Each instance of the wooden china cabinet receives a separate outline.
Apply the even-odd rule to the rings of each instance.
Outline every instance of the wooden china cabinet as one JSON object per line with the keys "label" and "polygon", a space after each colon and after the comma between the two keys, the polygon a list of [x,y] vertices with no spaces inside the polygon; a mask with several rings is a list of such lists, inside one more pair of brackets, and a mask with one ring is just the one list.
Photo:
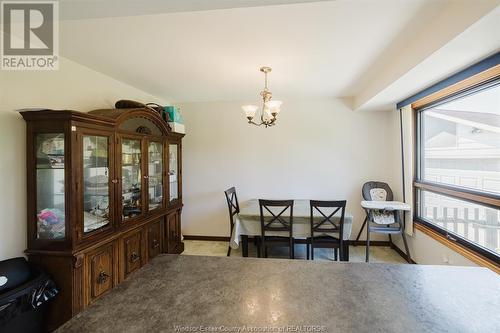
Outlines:
{"label": "wooden china cabinet", "polygon": [[21,113],[27,123],[28,247],[26,252],[30,261],[38,265],[51,274],[60,290],[49,311],[48,330],[55,329],[125,279],[132,273],[160,253],[181,253],[184,247],[181,241],[182,178],[181,149],[182,134],[173,133],[158,114],[148,109],[105,109],[85,113],[73,111],[26,111]]}

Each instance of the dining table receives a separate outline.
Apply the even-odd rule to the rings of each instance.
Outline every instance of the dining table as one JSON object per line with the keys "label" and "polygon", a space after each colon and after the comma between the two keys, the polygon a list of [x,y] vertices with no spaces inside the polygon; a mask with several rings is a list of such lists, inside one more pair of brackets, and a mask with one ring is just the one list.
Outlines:
{"label": "dining table", "polygon": [[[260,212],[259,199],[251,199],[241,203],[239,212],[235,217],[233,229],[230,241],[230,245],[232,249],[236,249],[242,246],[242,257],[248,257],[248,241],[249,237],[261,236]],[[310,200],[300,199],[295,199],[293,207],[293,236],[299,244],[311,236],[311,230],[310,223],[311,213]],[[349,261],[349,248],[348,241],[352,232],[353,217],[350,213],[344,212],[343,241],[343,247],[341,251],[340,261]],[[321,221],[325,219],[317,210],[313,210],[313,219]],[[266,235],[273,236],[284,236],[283,231],[278,232],[266,232]],[[337,224],[340,220],[340,211],[332,217],[332,221]],[[270,212],[264,211],[264,216],[271,216]],[[314,236],[319,236],[316,232]],[[334,237],[338,237],[337,233]]]}

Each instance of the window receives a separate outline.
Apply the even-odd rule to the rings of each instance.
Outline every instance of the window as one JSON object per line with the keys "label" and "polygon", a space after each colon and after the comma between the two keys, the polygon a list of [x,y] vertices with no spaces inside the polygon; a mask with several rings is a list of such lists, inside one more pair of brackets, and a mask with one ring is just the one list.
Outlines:
{"label": "window", "polygon": [[417,212],[417,220],[433,228],[447,237],[464,245],[497,262],[500,257],[500,79],[479,86],[430,105],[417,111],[417,139],[418,143],[416,188]]}

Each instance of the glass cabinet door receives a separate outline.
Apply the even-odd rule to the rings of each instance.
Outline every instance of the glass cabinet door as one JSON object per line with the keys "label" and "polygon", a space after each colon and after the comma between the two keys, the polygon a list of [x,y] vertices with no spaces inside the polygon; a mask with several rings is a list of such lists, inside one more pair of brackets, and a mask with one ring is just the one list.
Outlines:
{"label": "glass cabinet door", "polygon": [[110,196],[109,151],[109,138],[106,136],[88,135],[84,135],[82,140],[83,144],[83,221],[84,233],[88,233],[106,226],[110,224]]}
{"label": "glass cabinet door", "polygon": [[174,201],[179,199],[179,171],[178,167],[179,163],[178,164],[179,154],[179,148],[178,144],[169,144],[169,189],[170,193],[169,194],[169,198],[170,202]]}
{"label": "glass cabinet door", "polygon": [[162,207],[163,203],[163,144],[160,142],[150,142],[148,149],[148,185],[149,207],[149,211]]}
{"label": "glass cabinet door", "polygon": [[122,167],[121,173],[122,179],[121,188],[122,186],[122,219],[125,220],[141,214],[142,210],[142,200],[141,196],[142,186],[141,163],[142,154],[141,153],[141,140],[137,139],[124,139],[122,141],[121,151],[122,151],[121,161]]}
{"label": "glass cabinet door", "polygon": [[65,170],[64,149],[65,142],[63,133],[36,134],[35,144],[36,160],[36,195],[37,239],[61,239],[65,238]]}

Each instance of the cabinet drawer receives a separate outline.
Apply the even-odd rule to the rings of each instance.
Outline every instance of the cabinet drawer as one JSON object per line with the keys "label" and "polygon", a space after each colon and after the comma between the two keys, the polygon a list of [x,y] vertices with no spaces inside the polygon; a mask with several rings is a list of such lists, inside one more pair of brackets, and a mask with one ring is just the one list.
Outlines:
{"label": "cabinet drawer", "polygon": [[114,287],[115,275],[115,249],[114,242],[99,248],[91,252],[87,256],[87,263],[88,289],[89,293],[86,304],[90,303]]}
{"label": "cabinet drawer", "polygon": [[148,233],[148,258],[153,258],[159,254],[160,254],[162,249],[161,244],[161,221],[157,221],[152,223],[147,227]]}
{"label": "cabinet drawer", "polygon": [[138,269],[145,263],[143,251],[143,240],[142,231],[141,229],[134,231],[123,237],[123,249],[124,271],[123,277],[126,278],[129,274]]}

